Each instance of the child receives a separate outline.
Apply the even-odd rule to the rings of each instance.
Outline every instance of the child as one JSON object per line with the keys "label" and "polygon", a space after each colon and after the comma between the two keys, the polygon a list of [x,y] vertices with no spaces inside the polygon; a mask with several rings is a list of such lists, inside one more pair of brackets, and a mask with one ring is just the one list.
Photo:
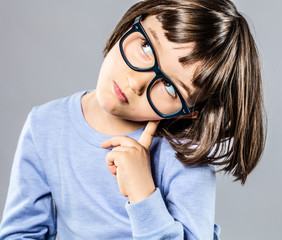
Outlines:
{"label": "child", "polygon": [[104,50],[105,57],[95,90],[79,92],[67,98],[56,100],[35,108],[30,112],[22,131],[15,156],[8,196],[0,231],[0,239],[55,239],[57,233],[60,240],[97,239],[219,239],[219,226],[214,223],[215,199],[215,165],[223,165],[222,170],[232,173],[243,185],[248,175],[259,161],[264,145],[264,128],[262,118],[262,97],[260,69],[256,47],[247,23],[229,0],[144,0],[134,5],[126,12],[109,39]]}

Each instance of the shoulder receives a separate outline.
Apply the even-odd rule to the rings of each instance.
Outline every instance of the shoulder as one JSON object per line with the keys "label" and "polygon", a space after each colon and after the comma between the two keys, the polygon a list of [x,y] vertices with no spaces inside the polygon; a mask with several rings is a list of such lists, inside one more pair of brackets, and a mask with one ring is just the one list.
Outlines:
{"label": "shoulder", "polygon": [[67,132],[71,127],[72,122],[70,116],[70,109],[80,98],[83,92],[78,92],[70,96],[53,100],[41,105],[33,107],[33,108],[29,114],[26,123],[27,126],[30,130],[33,140],[36,145],[45,146],[49,143],[55,142],[55,138],[56,140],[62,132]]}
{"label": "shoulder", "polygon": [[32,121],[34,122],[39,121],[49,121],[53,119],[57,118],[66,114],[68,110],[68,106],[70,99],[73,96],[69,96],[67,97],[61,98],[50,101],[44,104],[33,107],[33,108],[30,113],[31,122]]}
{"label": "shoulder", "polygon": [[182,162],[178,159],[176,155],[176,151],[171,146],[167,139],[163,138],[162,143],[160,154],[160,158],[159,160],[163,170],[163,184],[168,185],[174,180],[179,179],[189,181],[190,184],[194,184],[198,185],[210,183],[213,184],[215,183],[215,168],[213,165],[195,166],[191,167]]}
{"label": "shoulder", "polygon": [[36,128],[44,127],[45,128],[49,126],[57,126],[65,123],[65,121],[69,119],[69,109],[72,101],[75,101],[75,98],[78,98],[84,92],[78,92],[74,94],[73,95],[53,100],[48,102],[44,104],[33,107],[33,108],[30,113],[29,116],[31,127]]}

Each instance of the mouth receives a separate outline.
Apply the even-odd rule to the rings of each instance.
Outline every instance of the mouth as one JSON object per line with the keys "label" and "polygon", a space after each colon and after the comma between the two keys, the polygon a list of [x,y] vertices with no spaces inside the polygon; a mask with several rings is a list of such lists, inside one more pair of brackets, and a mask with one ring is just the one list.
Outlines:
{"label": "mouth", "polygon": [[126,96],[119,87],[117,83],[114,81],[114,91],[116,96],[120,102],[124,103],[128,103],[128,100]]}

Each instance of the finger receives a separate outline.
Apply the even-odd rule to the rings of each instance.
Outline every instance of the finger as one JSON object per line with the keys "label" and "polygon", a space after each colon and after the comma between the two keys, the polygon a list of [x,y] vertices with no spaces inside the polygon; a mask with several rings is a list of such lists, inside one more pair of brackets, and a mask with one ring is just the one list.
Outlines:
{"label": "finger", "polygon": [[114,166],[118,166],[118,157],[120,157],[120,153],[122,152],[114,151],[110,151],[106,156],[106,165],[109,167]]}
{"label": "finger", "polygon": [[101,147],[106,148],[114,147],[119,146],[126,146],[131,147],[136,146],[137,141],[127,136],[115,136],[101,143]]}
{"label": "finger", "polygon": [[109,166],[114,166],[118,167],[120,160],[120,159],[124,159],[127,155],[128,152],[133,150],[133,149],[129,147],[124,147],[120,146],[114,149],[113,149],[107,153],[106,158],[106,165]]}
{"label": "finger", "polygon": [[109,170],[112,174],[116,176],[117,172],[117,167],[114,165],[110,166],[107,166]]}
{"label": "finger", "polygon": [[141,136],[138,141],[141,145],[143,145],[148,151],[150,147],[151,146],[154,134],[160,121],[149,121],[146,126]]}
{"label": "finger", "polygon": [[113,148],[112,148],[111,152],[115,151],[118,152],[128,152],[134,149],[133,147],[123,146],[118,146]]}
{"label": "finger", "polygon": [[117,175],[118,160],[117,155],[118,152],[112,152],[112,151],[108,153],[106,157],[106,163],[107,167],[111,173],[115,176]]}

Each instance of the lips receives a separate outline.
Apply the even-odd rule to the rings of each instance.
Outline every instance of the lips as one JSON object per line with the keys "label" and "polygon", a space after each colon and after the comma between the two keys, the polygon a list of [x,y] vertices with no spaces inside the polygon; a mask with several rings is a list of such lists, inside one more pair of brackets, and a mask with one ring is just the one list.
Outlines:
{"label": "lips", "polygon": [[114,91],[116,96],[120,102],[124,103],[128,103],[128,100],[126,96],[119,87],[117,83],[115,81],[114,84]]}

